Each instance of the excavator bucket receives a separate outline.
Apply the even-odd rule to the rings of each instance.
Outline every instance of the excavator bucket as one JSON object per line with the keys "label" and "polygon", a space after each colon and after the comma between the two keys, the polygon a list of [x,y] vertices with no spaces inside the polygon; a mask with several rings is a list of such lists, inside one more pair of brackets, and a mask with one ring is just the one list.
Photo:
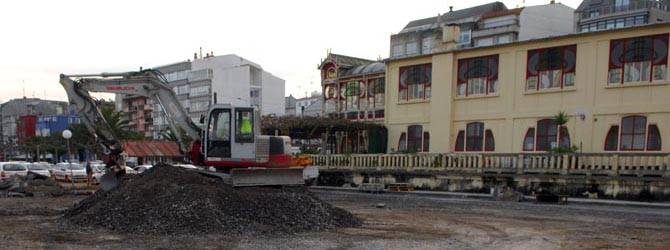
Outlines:
{"label": "excavator bucket", "polygon": [[303,176],[303,168],[297,168],[236,168],[231,170],[229,182],[233,187],[256,186],[272,186],[279,185],[283,186],[298,185],[304,185],[305,183]]}
{"label": "excavator bucket", "polygon": [[106,173],[101,177],[99,186],[102,190],[107,191],[111,190],[119,186],[119,181],[115,173]]}

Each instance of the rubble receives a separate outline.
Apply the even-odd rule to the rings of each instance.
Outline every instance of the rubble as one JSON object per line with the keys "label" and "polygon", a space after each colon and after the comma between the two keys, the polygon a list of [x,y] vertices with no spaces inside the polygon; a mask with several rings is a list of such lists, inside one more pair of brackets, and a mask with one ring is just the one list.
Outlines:
{"label": "rubble", "polygon": [[50,197],[61,196],[64,192],[62,187],[56,181],[49,179],[45,176],[30,174],[26,176],[14,175],[6,181],[0,182],[0,190],[3,190],[2,195],[12,197]]}
{"label": "rubble", "polygon": [[100,191],[82,201],[66,212],[63,217],[63,222],[70,225],[104,229],[114,231],[147,234],[205,234],[212,233],[230,235],[282,235],[308,231],[315,231],[360,225],[361,221],[348,212],[322,201],[303,187],[264,187],[234,188],[224,185],[221,179],[204,176],[196,172],[162,164],[134,177],[122,177],[120,187],[108,192]]}

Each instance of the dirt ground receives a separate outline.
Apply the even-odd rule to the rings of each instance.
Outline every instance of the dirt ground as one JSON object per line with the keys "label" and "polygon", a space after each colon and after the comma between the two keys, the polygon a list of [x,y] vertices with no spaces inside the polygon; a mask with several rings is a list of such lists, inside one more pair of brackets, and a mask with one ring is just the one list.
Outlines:
{"label": "dirt ground", "polygon": [[[348,228],[327,232],[311,232],[290,236],[255,238],[249,237],[231,238],[218,235],[181,236],[131,235],[66,227],[57,222],[62,210],[71,206],[85,196],[65,196],[57,198],[0,198],[0,242],[3,249],[617,249],[670,249],[670,209],[660,209],[616,206],[535,204],[528,202],[517,203],[470,199],[423,197],[411,195],[386,195],[317,191],[318,196],[335,205],[351,211],[364,220],[364,226],[357,228]],[[383,202],[384,208],[375,207]]]}

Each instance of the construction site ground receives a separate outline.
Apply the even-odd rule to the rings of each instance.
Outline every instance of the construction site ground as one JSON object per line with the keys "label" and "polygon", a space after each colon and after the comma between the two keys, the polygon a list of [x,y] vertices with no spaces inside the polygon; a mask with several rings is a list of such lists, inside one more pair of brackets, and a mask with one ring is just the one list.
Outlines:
{"label": "construction site ground", "polygon": [[537,204],[530,202],[497,202],[484,199],[433,197],[411,195],[358,193],[316,190],[317,195],[325,201],[350,211],[365,221],[359,228],[347,228],[326,232],[308,232],[290,236],[228,237],[220,235],[175,236],[139,235],[94,231],[65,227],[58,223],[61,212],[85,197],[68,195],[60,197],[20,198],[0,198],[0,241],[3,249],[236,249],[617,249],[670,249],[670,209],[664,208],[572,204],[565,205]]}

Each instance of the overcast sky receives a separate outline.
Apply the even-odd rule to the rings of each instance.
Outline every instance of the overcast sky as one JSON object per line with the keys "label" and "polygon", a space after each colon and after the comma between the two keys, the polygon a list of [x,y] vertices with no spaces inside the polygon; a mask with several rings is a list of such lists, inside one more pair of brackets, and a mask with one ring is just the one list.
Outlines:
{"label": "overcast sky", "polygon": [[[0,95],[0,102],[24,96],[66,101],[65,93],[58,83],[59,73],[77,74],[137,70],[141,66],[146,68],[190,59],[200,46],[205,52],[214,51],[215,55],[236,54],[259,64],[267,71],[286,80],[286,95],[303,96],[308,92],[319,89],[320,80],[317,66],[329,48],[335,53],[371,59],[389,57],[389,35],[399,32],[409,21],[433,16],[447,11],[450,5],[456,10],[491,2],[487,0],[449,1],[443,0],[395,0],[279,1],[275,0],[213,1],[182,0],[178,1],[90,1],[3,1],[0,5],[0,80],[3,86]],[[504,2],[508,8],[523,6],[523,0],[509,0]],[[525,6],[547,4],[550,0],[525,0]],[[581,0],[558,1],[575,9]]]}

